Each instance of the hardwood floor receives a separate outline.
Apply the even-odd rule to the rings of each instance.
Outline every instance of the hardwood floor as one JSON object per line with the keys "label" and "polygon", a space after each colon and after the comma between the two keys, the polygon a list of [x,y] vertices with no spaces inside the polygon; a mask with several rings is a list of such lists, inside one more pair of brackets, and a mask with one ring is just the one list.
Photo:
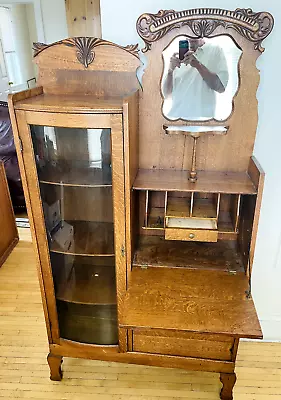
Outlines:
{"label": "hardwood floor", "polygon": [[[219,374],[188,372],[179,370],[121,364],[66,358],[63,363],[64,379],[60,382],[50,382],[46,359],[48,351],[47,340],[35,263],[29,229],[19,229],[21,241],[0,270],[0,398],[9,399],[30,399],[87,400],[95,397],[101,400],[152,400],[201,399],[218,400],[220,387]],[[239,348],[237,367],[237,381],[234,391],[234,400],[281,400],[281,344],[267,343],[242,342]]]}

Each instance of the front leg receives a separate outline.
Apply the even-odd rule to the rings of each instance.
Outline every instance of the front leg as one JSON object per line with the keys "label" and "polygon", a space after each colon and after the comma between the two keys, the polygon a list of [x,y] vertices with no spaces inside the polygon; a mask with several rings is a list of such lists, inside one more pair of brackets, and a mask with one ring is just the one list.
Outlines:
{"label": "front leg", "polygon": [[62,372],[61,365],[63,360],[62,356],[52,355],[54,354],[49,353],[47,357],[48,365],[49,363],[50,373],[50,379],[54,381],[60,381],[62,378]]}
{"label": "front leg", "polygon": [[221,400],[233,400],[233,390],[236,380],[236,374],[234,373],[221,373],[220,376],[220,380],[223,385],[222,390],[221,388],[220,396]]}

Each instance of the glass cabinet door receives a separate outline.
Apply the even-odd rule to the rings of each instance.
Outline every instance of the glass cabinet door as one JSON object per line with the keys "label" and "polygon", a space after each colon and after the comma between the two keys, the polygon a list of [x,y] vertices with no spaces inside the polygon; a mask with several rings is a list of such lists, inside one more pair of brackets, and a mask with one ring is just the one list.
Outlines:
{"label": "glass cabinet door", "polygon": [[111,155],[111,129],[64,128],[47,126],[31,125],[30,127],[36,163],[50,256],[56,297],[60,334],[62,338],[90,344],[110,345],[118,343],[117,322],[117,308],[115,266]]}

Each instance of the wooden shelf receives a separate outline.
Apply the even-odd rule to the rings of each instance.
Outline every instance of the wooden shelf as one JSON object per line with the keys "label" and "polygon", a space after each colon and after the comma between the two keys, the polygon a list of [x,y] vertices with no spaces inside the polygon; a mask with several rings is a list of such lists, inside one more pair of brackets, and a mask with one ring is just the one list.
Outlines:
{"label": "wooden shelf", "polygon": [[66,251],[61,248],[56,242],[51,242],[51,251],[57,253],[78,255],[89,256],[114,256],[114,230],[113,223],[99,222],[77,221],[65,221],[69,224],[73,226],[74,232],[74,236],[73,245],[70,251]]}
{"label": "wooden shelf", "polygon": [[212,193],[255,194],[257,193],[255,186],[247,174],[242,172],[214,172],[198,171],[198,179],[196,183],[191,183],[188,179],[188,171],[170,170],[150,170],[140,169],[133,184],[133,189],[138,190],[167,191],[196,192]]}
{"label": "wooden shelf", "polygon": [[58,282],[56,282],[56,298],[63,301],[80,304],[107,305],[111,305],[116,304],[116,290],[115,267],[109,266],[100,266],[76,263],[73,264],[69,276],[62,279]]}
{"label": "wooden shelf", "polygon": [[90,168],[75,168],[68,170],[61,168],[63,167],[53,168],[47,167],[38,171],[39,179],[40,183],[58,185],[68,186],[89,187],[108,187],[112,186],[111,168],[106,171],[104,169]]}
{"label": "wooden shelf", "polygon": [[139,237],[133,261],[133,267],[163,267],[208,270],[214,270],[237,273],[244,273],[244,269],[241,257],[237,250],[235,241],[228,240],[225,241],[221,240],[216,243],[206,243],[174,241],[169,241],[159,236],[148,236],[144,235]]}
{"label": "wooden shelf", "polygon": [[165,329],[173,331],[184,331],[200,333],[220,334],[248,338],[262,338],[262,334],[252,298],[248,299],[245,293],[248,288],[248,277],[244,274],[239,274],[235,276],[218,271],[159,268],[142,269],[138,268],[132,271],[129,288],[120,306],[120,327],[133,328]]}
{"label": "wooden shelf", "polygon": [[24,100],[18,101],[15,105],[15,110],[38,111],[42,111],[40,112],[49,111],[63,113],[96,113],[122,113],[123,107],[123,97],[115,97],[104,99],[99,99],[95,96],[87,95],[76,95],[78,96],[70,95],[59,95],[41,94]]}

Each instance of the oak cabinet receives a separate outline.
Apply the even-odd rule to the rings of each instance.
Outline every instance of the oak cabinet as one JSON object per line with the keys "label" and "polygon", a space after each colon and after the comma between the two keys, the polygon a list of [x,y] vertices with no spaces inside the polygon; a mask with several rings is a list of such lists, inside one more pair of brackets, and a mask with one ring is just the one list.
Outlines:
{"label": "oak cabinet", "polygon": [[[224,151],[217,150],[220,143],[201,135],[204,124],[200,124],[202,150],[195,158],[196,149],[187,136],[191,129],[189,121],[181,121],[181,127],[167,128],[161,109],[161,95],[158,81],[162,73],[157,61],[173,35],[163,24],[177,25],[177,19],[196,20],[198,12],[224,22],[224,17],[213,8],[179,15],[175,11],[170,19],[162,19],[163,11],[147,21],[159,20],[158,29],[165,29],[160,36],[144,31],[141,22],[146,16],[140,17],[137,27],[146,44],[146,50],[150,50],[147,69],[143,78],[143,92],[139,87],[136,70],[141,66],[136,46],[121,46],[96,38],[71,38],[49,45],[35,44],[35,60],[39,68],[39,87],[16,94],[8,99],[35,246],[38,257],[38,269],[50,349],[48,360],[53,381],[62,379],[61,362],[64,356],[218,372],[223,384],[221,400],[231,400],[235,377],[235,361],[240,338],[262,339],[262,333],[251,294],[251,276],[264,178],[264,173],[252,154],[256,120],[252,123],[249,118],[244,132],[239,124],[244,120],[246,109],[236,99],[234,112],[229,121],[229,131],[217,139],[222,141]],[[243,48],[254,77],[257,73],[253,53],[251,39],[236,28],[232,36]],[[256,86],[243,79],[244,88],[239,94],[245,92],[250,105]],[[227,156],[229,142],[239,150],[237,157],[230,160]],[[242,23],[240,13],[232,12],[231,17],[239,27]],[[192,155],[192,169],[190,173],[185,167],[188,155]],[[210,167],[196,170],[197,163],[201,168],[204,163]]]}

